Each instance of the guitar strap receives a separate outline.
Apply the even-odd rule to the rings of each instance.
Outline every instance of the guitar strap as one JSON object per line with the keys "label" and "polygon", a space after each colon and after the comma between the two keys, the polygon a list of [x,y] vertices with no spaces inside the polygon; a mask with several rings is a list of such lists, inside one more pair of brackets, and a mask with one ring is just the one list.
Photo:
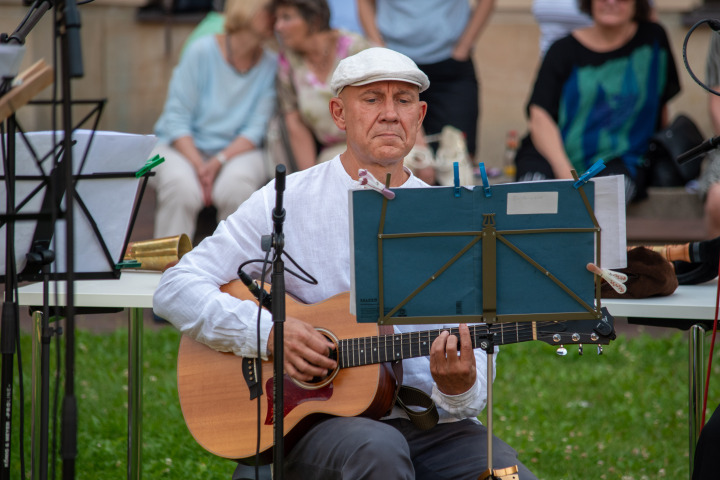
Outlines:
{"label": "guitar strap", "polygon": [[[395,404],[404,410],[413,424],[418,428],[422,430],[426,430],[435,426],[440,418],[435,404],[431,398],[422,390],[402,384],[403,378],[403,372],[402,361],[390,362],[396,378],[397,386],[395,394]],[[392,325],[380,325],[380,335],[393,335],[394,331]],[[420,407],[420,410],[409,408],[411,407]]]}
{"label": "guitar strap", "polygon": [[[426,430],[432,428],[437,424],[439,417],[436,406],[432,399],[423,391],[416,388],[405,385],[400,385],[396,399],[396,404],[402,408],[416,427],[422,430]],[[410,406],[421,407],[422,411],[409,408]]]}

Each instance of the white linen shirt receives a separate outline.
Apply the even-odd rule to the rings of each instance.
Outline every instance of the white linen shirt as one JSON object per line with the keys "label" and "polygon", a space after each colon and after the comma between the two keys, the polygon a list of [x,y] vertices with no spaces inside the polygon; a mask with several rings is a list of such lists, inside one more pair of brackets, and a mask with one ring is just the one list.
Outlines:
{"label": "white linen shirt", "polygon": [[[248,260],[265,258],[260,239],[273,231],[272,212],[277,197],[273,181],[256,192],[219,226],[215,232],[182,258],[178,264],[164,273],[154,296],[153,305],[155,313],[171,322],[183,333],[219,351],[230,352],[243,357],[257,357],[257,305],[251,301],[242,301],[219,290],[219,286],[237,279],[237,267]],[[349,176],[337,155],[330,161],[288,176],[282,202],[286,213],[284,226],[285,250],[299,265],[318,280],[318,285],[307,284],[286,273],[286,291],[305,303],[317,303],[351,288],[348,195],[348,191],[363,187]],[[477,378],[474,386],[463,394],[452,396],[441,393],[434,384],[430,371],[428,356],[403,360],[404,384],[418,388],[430,394],[438,407],[441,423],[479,415],[486,405],[487,359],[484,350],[475,349]],[[261,357],[266,358],[269,333],[272,327],[271,313],[262,310],[260,326]],[[394,327],[396,333],[444,328],[440,325],[403,325]],[[411,175],[401,188],[428,187],[425,183]],[[242,270],[259,279],[262,264],[254,262]],[[407,417],[399,407],[395,407],[388,418]],[[286,268],[292,268],[290,262],[286,261]]]}

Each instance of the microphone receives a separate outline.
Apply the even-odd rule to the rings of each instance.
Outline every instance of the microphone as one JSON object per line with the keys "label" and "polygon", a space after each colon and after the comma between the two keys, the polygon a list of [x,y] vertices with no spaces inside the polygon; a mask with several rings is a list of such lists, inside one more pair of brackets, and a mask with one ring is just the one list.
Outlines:
{"label": "microphone", "polygon": [[690,242],[682,244],[654,245],[645,247],[660,253],[668,262],[680,261],[688,263],[709,263],[715,265],[720,264],[720,236],[712,239],[701,241]]}
{"label": "microphone", "polygon": [[268,311],[272,311],[272,295],[260,288],[256,281],[253,280],[250,276],[240,269],[238,273],[239,278],[260,303],[262,307],[266,308]]}
{"label": "microphone", "polygon": [[80,30],[81,25],[80,16],[75,0],[66,0],[64,13],[65,23],[65,27],[67,39],[69,61],[68,68],[70,78],[82,78],[84,73],[80,35]]}
{"label": "microphone", "polygon": [[705,153],[717,148],[720,144],[720,136],[716,136],[706,140],[699,145],[679,155],[677,159],[677,163],[681,165],[695,159]]}
{"label": "microphone", "polygon": [[282,164],[279,164],[276,168],[275,186],[276,192],[276,202],[275,207],[272,212],[272,218],[274,222],[275,233],[277,237],[282,235],[283,225],[285,217],[285,211],[283,207],[283,195],[285,188],[286,167]]}

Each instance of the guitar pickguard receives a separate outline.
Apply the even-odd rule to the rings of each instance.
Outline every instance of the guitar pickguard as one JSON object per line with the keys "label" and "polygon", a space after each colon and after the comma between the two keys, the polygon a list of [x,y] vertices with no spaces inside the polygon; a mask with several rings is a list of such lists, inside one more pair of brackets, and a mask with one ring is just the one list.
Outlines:
{"label": "guitar pickguard", "polygon": [[[284,419],[295,407],[305,402],[312,401],[327,401],[332,397],[333,391],[333,384],[331,383],[318,389],[305,389],[295,383],[288,375],[284,375],[284,392],[283,415]],[[265,421],[265,425],[273,425],[274,401],[274,389],[273,378],[269,378],[266,383],[267,401],[267,413]]]}

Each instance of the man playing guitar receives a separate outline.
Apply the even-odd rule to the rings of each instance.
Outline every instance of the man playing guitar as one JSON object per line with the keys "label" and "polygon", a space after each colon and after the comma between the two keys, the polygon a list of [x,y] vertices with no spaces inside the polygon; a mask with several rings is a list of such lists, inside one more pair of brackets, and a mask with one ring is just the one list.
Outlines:
{"label": "man playing guitar", "polygon": [[[419,100],[419,93],[430,86],[427,78],[408,57],[385,48],[371,48],[341,61],[330,82],[335,96],[330,102],[330,113],[337,126],[347,132],[347,150],[327,163],[287,176],[285,194],[285,251],[319,281],[314,286],[288,274],[286,291],[304,303],[316,303],[351,289],[348,190],[361,188],[358,171],[364,169],[382,181],[390,174],[390,188],[415,188],[427,186],[403,166],[403,160],[414,144],[428,106]],[[291,479],[475,479],[487,469],[487,429],[475,419],[486,406],[487,359],[483,349],[472,350],[468,326],[460,325],[459,337],[449,334],[450,325],[420,326],[394,326],[395,334],[436,328],[441,331],[430,347],[429,355],[403,360],[404,384],[424,391],[434,400],[440,417],[436,426],[424,430],[415,426],[397,405],[379,420],[362,417],[334,416],[313,424],[286,455],[284,476]],[[216,350],[244,357],[258,357],[258,339],[263,359],[273,354],[273,326],[271,314],[263,309],[257,328],[258,304],[221,292],[220,287],[236,279],[238,265],[252,259],[262,258],[261,236],[271,231],[275,193],[273,181],[255,193],[209,237],[164,274],[154,298],[154,311],[192,338]],[[284,327],[284,373],[301,382],[324,376],[338,365],[329,354],[336,346],[307,322],[289,315]],[[536,478],[518,459],[516,451],[496,437],[493,441],[493,467],[500,469],[517,466],[517,478],[525,480]],[[261,266],[252,263],[246,271],[257,279],[261,274]]]}

